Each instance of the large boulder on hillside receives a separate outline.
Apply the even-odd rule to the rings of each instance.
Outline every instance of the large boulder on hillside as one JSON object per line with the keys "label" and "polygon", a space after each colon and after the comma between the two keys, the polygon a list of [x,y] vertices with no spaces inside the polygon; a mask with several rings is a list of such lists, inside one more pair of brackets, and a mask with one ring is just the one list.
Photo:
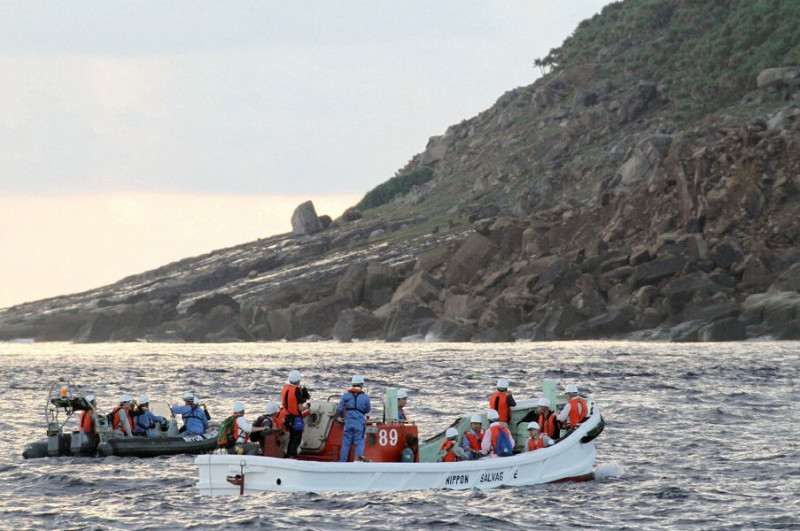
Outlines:
{"label": "large boulder on hillside", "polygon": [[612,311],[600,315],[583,322],[577,324],[567,329],[564,334],[565,339],[595,339],[613,336],[629,332],[633,329],[632,322],[632,317],[628,312]]}
{"label": "large boulder on hillside", "polygon": [[439,300],[442,294],[442,287],[436,279],[426,271],[422,270],[415,273],[404,281],[396,290],[391,300],[393,303],[403,299],[415,301],[426,304],[436,300]]}
{"label": "large boulder on hillside", "polygon": [[300,338],[311,335],[317,335],[323,337],[331,337],[333,328],[341,311],[351,306],[350,300],[345,297],[339,297],[334,295],[318,301],[297,306],[294,312],[290,339]]}
{"label": "large boulder on hillside", "polygon": [[800,292],[800,263],[796,263],[778,275],[769,287],[768,291],[773,292],[778,292],[791,291]]}
{"label": "large boulder on hillside", "polygon": [[714,263],[718,267],[725,270],[729,270],[733,265],[742,261],[743,257],[740,246],[735,241],[722,241],[713,247],[710,253],[710,258]]}
{"label": "large boulder on hillside", "polygon": [[292,231],[294,235],[306,235],[321,231],[323,229],[323,225],[316,212],[312,201],[307,201],[297,206],[291,217]]}
{"label": "large boulder on hillside", "polygon": [[708,275],[702,272],[696,272],[687,276],[671,280],[664,289],[666,297],[665,298],[670,315],[674,316],[679,315],[690,301],[697,299],[708,299],[716,293],[722,291],[723,287],[718,285],[710,279]]}
{"label": "large boulder on hillside", "polygon": [[354,339],[369,339],[379,337],[382,331],[384,322],[367,309],[359,307],[352,309],[346,309],[341,312],[333,328],[332,335],[334,340],[342,342],[348,342]]}
{"label": "large boulder on hillside", "polygon": [[335,293],[336,296],[348,298],[353,306],[360,304],[364,297],[364,290],[366,278],[366,266],[362,264],[353,264],[346,269],[344,273],[337,282]]}
{"label": "large boulder on hillside", "polygon": [[446,319],[440,319],[433,323],[429,329],[425,337],[425,342],[469,342],[475,331],[473,327],[460,323]]}
{"label": "large boulder on hillside", "polygon": [[571,327],[586,320],[587,316],[579,310],[568,304],[564,305],[553,305],[549,306],[544,317],[536,326],[530,339],[537,341],[550,341],[562,339],[566,330]]}
{"label": "large boulder on hillside", "polygon": [[451,258],[448,264],[445,276],[445,285],[450,286],[470,283],[480,269],[481,270],[487,264],[497,250],[497,246],[488,238],[478,233],[474,233],[468,236]]}
{"label": "large boulder on hillside", "polygon": [[653,170],[659,166],[668,153],[672,138],[668,135],[657,134],[649,137],[639,142],[634,148],[630,156],[623,165],[619,168],[618,173],[620,179],[620,183],[625,186],[630,186],[640,182]]}
{"label": "large boulder on hillside", "polygon": [[671,328],[669,336],[671,342],[695,342],[699,341],[699,336],[700,330],[711,324],[706,321],[698,320],[691,321],[683,322]]}
{"label": "large boulder on hillside", "polygon": [[188,308],[186,312],[187,315],[192,315],[196,313],[207,315],[213,309],[218,306],[226,306],[238,313],[240,312],[240,305],[232,296],[222,293],[217,293],[211,296],[199,298],[194,301]]}
{"label": "large boulder on hillside", "polygon": [[756,79],[757,85],[759,89],[774,88],[778,89],[800,84],[800,67],[794,67],[790,67],[770,68],[762,70],[758,75]]}
{"label": "large boulder on hillside", "polygon": [[703,328],[699,331],[698,337],[700,341],[707,342],[736,341],[744,341],[747,337],[744,323],[734,317],[730,317],[713,323]]}
{"label": "large boulder on hillside", "polygon": [[443,266],[448,261],[454,250],[449,246],[442,246],[436,248],[424,251],[418,255],[415,265],[415,271],[422,270],[426,271],[430,273]]}
{"label": "large boulder on hillside", "polygon": [[771,328],[782,329],[790,322],[796,319],[800,319],[800,292],[771,292],[751,295],[741,304],[741,320],[747,324],[757,324],[762,322]]}
{"label": "large boulder on hillside", "polygon": [[489,303],[481,314],[478,320],[478,326],[480,330],[484,330],[492,328],[500,330],[511,330],[521,324],[522,321],[520,309],[516,306],[508,303],[504,296],[500,296]]}
{"label": "large boulder on hillside", "polygon": [[683,257],[670,254],[649,262],[643,263],[635,268],[629,280],[630,287],[634,290],[646,285],[656,284],[662,280],[673,276],[679,273],[685,265],[686,261]]}
{"label": "large boulder on hillside", "polygon": [[390,304],[391,309],[386,320],[383,331],[383,338],[387,341],[399,341],[405,337],[415,335],[424,335],[436,320],[436,315],[429,307],[405,300]]}
{"label": "large boulder on hillside", "polygon": [[372,261],[367,264],[364,286],[364,302],[371,308],[376,308],[389,302],[392,298],[394,291],[397,286],[397,274],[395,270],[389,266],[376,261]]}
{"label": "large boulder on hillside", "polygon": [[481,315],[486,301],[485,297],[479,296],[469,293],[457,293],[452,290],[446,290],[443,309],[445,316],[450,318],[467,319],[476,319]]}

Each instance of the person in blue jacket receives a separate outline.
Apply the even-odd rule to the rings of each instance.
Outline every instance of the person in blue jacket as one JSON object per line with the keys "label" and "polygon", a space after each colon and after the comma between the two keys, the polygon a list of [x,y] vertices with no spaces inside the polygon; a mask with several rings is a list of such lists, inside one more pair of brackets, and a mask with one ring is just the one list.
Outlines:
{"label": "person in blue jacket", "polygon": [[182,406],[173,406],[170,408],[172,413],[182,415],[184,423],[180,431],[189,434],[202,434],[208,429],[210,416],[204,404],[196,404],[195,396],[191,391],[184,394],[184,400],[185,404]]}
{"label": "person in blue jacket", "polygon": [[139,436],[149,436],[148,430],[153,429],[158,422],[160,424],[165,422],[165,418],[154,414],[149,409],[149,400],[147,396],[142,396],[139,398],[137,411],[134,417],[134,435]]}
{"label": "person in blue jacket", "polygon": [[365,443],[366,416],[371,410],[370,400],[367,394],[363,391],[364,379],[360,374],[352,377],[352,387],[342,395],[337,408],[337,417],[344,420],[344,428],[340,458],[340,462],[347,462],[351,446],[355,446],[354,460],[364,460],[363,456]]}

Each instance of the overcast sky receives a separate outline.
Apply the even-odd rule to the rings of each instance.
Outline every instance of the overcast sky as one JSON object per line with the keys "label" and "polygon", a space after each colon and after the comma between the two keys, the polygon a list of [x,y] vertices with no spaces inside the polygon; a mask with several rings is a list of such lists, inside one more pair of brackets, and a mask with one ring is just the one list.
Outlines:
{"label": "overcast sky", "polygon": [[257,2],[139,1],[42,2],[26,1],[0,3],[0,232],[0,306],[91,288],[183,257],[289,230],[291,210],[302,201],[312,198],[320,211],[335,217],[425,148],[428,138],[492,105],[505,91],[533,82],[538,74],[531,64],[569,36],[579,21],[599,11],[609,0],[529,0],[523,1],[397,0]]}

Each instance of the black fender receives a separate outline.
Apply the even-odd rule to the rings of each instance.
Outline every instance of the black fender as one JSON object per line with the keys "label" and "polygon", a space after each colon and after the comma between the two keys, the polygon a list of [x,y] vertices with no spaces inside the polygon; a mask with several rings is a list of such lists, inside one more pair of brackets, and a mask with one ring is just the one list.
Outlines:
{"label": "black fender", "polygon": [[584,444],[589,442],[593,440],[601,434],[604,429],[605,424],[604,420],[601,415],[600,420],[596,426],[590,430],[581,438],[580,442]]}

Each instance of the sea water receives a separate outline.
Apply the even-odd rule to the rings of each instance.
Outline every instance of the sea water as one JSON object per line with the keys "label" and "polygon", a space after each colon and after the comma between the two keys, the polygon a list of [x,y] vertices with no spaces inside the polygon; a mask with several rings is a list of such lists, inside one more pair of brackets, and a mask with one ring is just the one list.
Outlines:
{"label": "sea water", "polygon": [[[140,344],[0,344],[0,359],[3,390],[0,417],[0,529],[283,529],[424,529],[446,527],[461,529],[743,529],[800,528],[800,343],[673,344],[621,342],[587,342],[488,344],[330,343],[325,342],[204,345]],[[27,442],[44,439],[46,390],[53,379],[64,375],[98,396],[99,405],[109,411],[120,393],[145,394],[153,401],[177,403],[188,389],[204,400],[216,421],[228,415],[234,400],[244,400],[250,420],[260,415],[267,400],[276,400],[291,369],[299,369],[314,399],[325,399],[346,390],[354,373],[364,374],[370,394],[381,395],[387,387],[405,388],[410,396],[407,411],[424,438],[442,430],[458,415],[483,410],[499,376],[509,379],[516,399],[539,396],[543,377],[591,389],[606,419],[606,429],[597,440],[597,464],[601,478],[588,483],[543,485],[485,491],[436,491],[304,494],[266,493],[242,497],[202,498],[195,487],[198,473],[191,455],[154,458],[52,458],[24,460],[21,455]]]}

